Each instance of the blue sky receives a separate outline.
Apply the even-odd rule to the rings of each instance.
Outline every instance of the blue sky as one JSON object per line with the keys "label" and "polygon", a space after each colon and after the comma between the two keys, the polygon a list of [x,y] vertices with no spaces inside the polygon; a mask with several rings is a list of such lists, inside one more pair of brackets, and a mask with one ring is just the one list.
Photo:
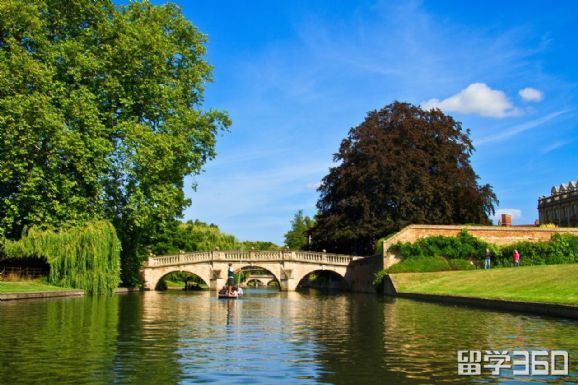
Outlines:
{"label": "blue sky", "polygon": [[[482,184],[491,183],[500,201],[499,209],[513,213],[513,224],[532,223],[537,217],[537,198],[548,194],[552,186],[578,179],[578,3],[573,1],[476,2],[444,1],[177,1],[186,17],[209,37],[207,59],[214,67],[214,82],[206,88],[205,108],[227,110],[233,122],[230,131],[219,138],[216,159],[206,164],[204,173],[187,180],[187,194],[194,203],[185,211],[185,219],[197,219],[219,225],[222,230],[245,240],[265,240],[281,244],[294,214],[301,208],[308,215],[314,215],[318,184],[332,164],[332,156],[349,129],[361,123],[368,111],[380,108],[396,100],[441,108],[469,128],[476,150],[471,160]],[[190,187],[194,179],[198,185],[196,193]]]}

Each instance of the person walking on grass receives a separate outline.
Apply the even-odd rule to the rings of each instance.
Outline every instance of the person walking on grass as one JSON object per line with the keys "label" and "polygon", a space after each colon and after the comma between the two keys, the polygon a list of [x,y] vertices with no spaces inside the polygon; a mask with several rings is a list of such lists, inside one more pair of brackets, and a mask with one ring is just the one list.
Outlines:
{"label": "person walking on grass", "polygon": [[490,269],[491,265],[491,253],[489,249],[486,249],[485,258],[484,270],[485,269]]}
{"label": "person walking on grass", "polygon": [[515,249],[513,253],[513,266],[515,267],[519,267],[520,263],[520,255],[517,249]]}

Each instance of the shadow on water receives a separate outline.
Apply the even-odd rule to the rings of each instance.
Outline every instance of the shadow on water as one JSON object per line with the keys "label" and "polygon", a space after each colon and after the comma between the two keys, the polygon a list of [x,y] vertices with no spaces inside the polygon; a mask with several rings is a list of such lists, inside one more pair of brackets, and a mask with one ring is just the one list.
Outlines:
{"label": "shadow on water", "polygon": [[[247,289],[244,298],[237,300],[218,300],[216,293],[174,291],[135,293],[104,298],[76,298],[0,303],[0,382],[10,384],[56,383],[79,384],[185,384],[208,383],[237,384],[414,384],[494,384],[550,383],[576,383],[575,363],[578,356],[578,322],[570,321],[379,297],[373,295],[322,291],[311,289],[298,292],[281,292],[269,289]],[[457,349],[484,350],[546,349],[568,349],[574,372],[571,378],[514,378],[509,371],[498,376],[457,377]]]}

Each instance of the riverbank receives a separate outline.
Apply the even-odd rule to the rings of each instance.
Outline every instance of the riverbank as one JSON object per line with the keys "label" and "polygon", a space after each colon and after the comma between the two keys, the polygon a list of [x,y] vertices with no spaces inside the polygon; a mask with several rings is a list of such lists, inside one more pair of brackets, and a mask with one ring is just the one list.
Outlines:
{"label": "riverbank", "polygon": [[[0,281],[0,301],[7,301],[27,299],[78,296],[82,296],[85,294],[83,290],[59,287],[47,284],[41,279],[35,279],[37,280],[13,281]],[[117,288],[113,290],[115,294],[121,294],[140,290],[137,288]]]}
{"label": "riverbank", "polygon": [[407,273],[391,274],[385,277],[385,294],[421,301],[470,306],[495,310],[520,312],[567,318],[578,319],[578,264],[566,265],[532,266],[527,267],[469,271],[458,271],[427,273]]}
{"label": "riverbank", "polygon": [[16,293],[45,292],[70,291],[74,289],[64,288],[52,285],[46,283],[40,279],[36,279],[34,280],[12,281],[0,281],[0,294]]}
{"label": "riverbank", "polygon": [[578,264],[567,264],[565,265],[550,265],[468,271],[454,271],[427,273],[408,273],[390,274],[391,279],[398,293],[407,293],[433,295],[440,295],[498,300],[560,304],[578,306]]}
{"label": "riverbank", "polygon": [[83,290],[64,288],[48,284],[39,279],[34,280],[16,281],[0,281],[0,301],[7,301],[27,299],[57,297],[80,296],[85,295]]}

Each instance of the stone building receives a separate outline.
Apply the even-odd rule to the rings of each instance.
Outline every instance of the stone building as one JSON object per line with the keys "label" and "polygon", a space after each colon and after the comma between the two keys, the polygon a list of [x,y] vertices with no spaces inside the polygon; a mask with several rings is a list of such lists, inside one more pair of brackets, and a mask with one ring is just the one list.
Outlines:
{"label": "stone building", "polygon": [[552,187],[550,197],[543,196],[538,199],[539,220],[541,224],[553,223],[561,227],[578,227],[578,179],[567,183]]}

